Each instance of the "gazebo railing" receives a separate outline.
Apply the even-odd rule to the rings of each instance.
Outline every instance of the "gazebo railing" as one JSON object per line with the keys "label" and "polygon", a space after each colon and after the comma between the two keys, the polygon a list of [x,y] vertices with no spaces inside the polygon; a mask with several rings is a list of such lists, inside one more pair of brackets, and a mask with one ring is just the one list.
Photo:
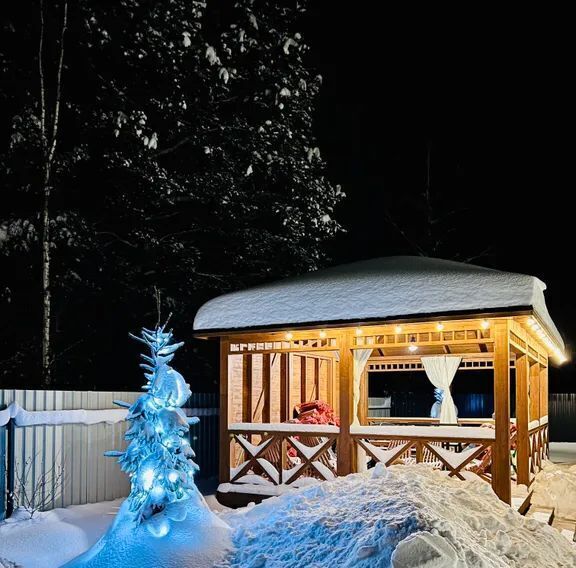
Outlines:
{"label": "gazebo railing", "polygon": [[548,415],[540,419],[530,422],[528,429],[529,443],[529,470],[532,475],[536,475],[542,468],[542,462],[549,458],[549,434]]}
{"label": "gazebo railing", "polygon": [[[438,418],[422,417],[368,417],[367,422],[371,425],[405,424],[410,425],[440,425],[440,421]],[[461,418],[457,420],[459,426],[480,426],[484,424],[494,424],[494,419],[490,418]]]}
{"label": "gazebo railing", "polygon": [[302,482],[302,478],[313,478],[321,480],[328,480],[336,477],[336,450],[339,427],[327,425],[238,423],[229,426],[231,454],[230,483],[253,483],[265,485],[291,485],[298,481]]}
{"label": "gazebo railing", "polygon": [[481,475],[489,469],[491,461],[491,449],[494,443],[494,430],[489,428],[449,426],[411,425],[385,425],[383,426],[351,426],[351,435],[357,446],[362,451],[358,453],[358,460],[366,459],[367,463],[371,461],[389,466],[394,464],[429,463],[434,467],[448,471],[449,475],[464,479],[462,473],[465,469],[470,468]]}

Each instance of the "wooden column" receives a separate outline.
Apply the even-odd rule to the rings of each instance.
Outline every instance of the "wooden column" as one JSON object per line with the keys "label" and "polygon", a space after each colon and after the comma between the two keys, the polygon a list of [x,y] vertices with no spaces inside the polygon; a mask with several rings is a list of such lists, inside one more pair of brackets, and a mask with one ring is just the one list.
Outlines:
{"label": "wooden column", "polygon": [[540,367],[539,363],[533,363],[530,368],[530,421],[540,419]]}
{"label": "wooden column", "polygon": [[[549,409],[548,408],[549,400],[548,389],[549,391],[548,382],[548,365],[544,366],[542,364],[540,375],[540,417],[548,416]],[[544,448],[543,452],[545,460],[549,458],[549,425],[546,430],[542,431]]]}
{"label": "wooden column", "polygon": [[540,365],[539,384],[539,417],[541,418],[548,415],[548,366]]}
{"label": "wooden column", "polygon": [[519,484],[529,485],[530,481],[529,460],[529,437],[528,433],[529,415],[529,398],[528,394],[529,382],[529,363],[527,354],[523,354],[516,359],[516,414],[517,436],[517,480]]}
{"label": "wooden column", "polygon": [[314,360],[314,379],[315,397],[316,401],[321,399],[320,392],[320,368],[321,360],[317,356]]}
{"label": "wooden column", "polygon": [[220,368],[220,397],[219,420],[219,480],[221,484],[230,481],[230,439],[228,433],[229,414],[228,391],[228,356],[229,342],[224,339],[220,339],[220,356],[219,360]]}
{"label": "wooden column", "polygon": [[290,368],[291,358],[289,353],[282,353],[280,357],[280,421],[284,422],[292,418],[291,413],[290,388],[290,382],[291,370]]}
{"label": "wooden column", "polygon": [[334,392],[334,362],[333,358],[331,358],[326,360],[327,368],[326,374],[327,386],[327,394],[328,402],[331,407],[335,409]]}
{"label": "wooden column", "polygon": [[300,359],[300,402],[302,403],[307,402],[307,356],[301,356]]}
{"label": "wooden column", "polygon": [[368,386],[368,372],[365,370],[362,375],[361,380],[360,391],[359,414],[359,420],[360,424],[365,425],[368,423]]}
{"label": "wooden column", "polygon": [[252,422],[252,354],[243,354],[242,381],[242,422]]}
{"label": "wooden column", "polygon": [[341,334],[339,338],[339,353],[340,357],[339,368],[339,402],[340,432],[338,444],[337,465],[337,472],[339,476],[344,476],[354,471],[354,454],[353,442],[350,436],[350,428],[353,418],[353,380],[352,331]]}
{"label": "wooden column", "polygon": [[263,399],[262,422],[265,423],[270,423],[271,417],[271,357],[270,353],[264,353],[262,360],[262,379]]}
{"label": "wooden column", "polygon": [[492,455],[492,487],[499,498],[507,504],[511,503],[510,451],[510,371],[509,367],[510,361],[509,328],[508,319],[494,321],[494,396],[495,418],[495,440]]}

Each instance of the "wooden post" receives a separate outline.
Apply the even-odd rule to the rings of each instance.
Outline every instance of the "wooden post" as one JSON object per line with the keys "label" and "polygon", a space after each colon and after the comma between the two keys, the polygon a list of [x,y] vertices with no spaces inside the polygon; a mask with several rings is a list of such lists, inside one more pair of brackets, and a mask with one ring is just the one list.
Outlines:
{"label": "wooden post", "polygon": [[516,414],[517,436],[517,480],[519,484],[529,485],[530,481],[529,460],[530,455],[529,448],[529,437],[528,433],[529,415],[529,397],[528,393],[529,379],[529,363],[527,354],[523,354],[516,359]]}
{"label": "wooden post", "polygon": [[492,486],[497,496],[507,504],[511,503],[510,451],[510,368],[509,322],[505,319],[494,321],[494,396],[495,418],[495,441],[492,456]]}
{"label": "wooden post", "polygon": [[252,354],[243,354],[242,381],[242,422],[252,422]]}
{"label": "wooden post", "polygon": [[539,363],[533,363],[530,368],[530,421],[540,419],[540,367]]}
{"label": "wooden post", "polygon": [[[549,402],[548,389],[549,391],[548,382],[548,364],[545,366],[541,365],[540,380],[540,417],[548,416],[549,410],[548,406]],[[543,441],[543,455],[547,460],[549,456],[549,426],[544,430],[542,431]]]}
{"label": "wooden post", "polygon": [[284,422],[292,418],[291,413],[290,390],[290,377],[291,373],[290,364],[290,353],[282,353],[280,359],[280,421]]}
{"label": "wooden post", "polygon": [[540,365],[539,382],[540,389],[539,390],[539,417],[541,418],[548,415],[548,366]]}
{"label": "wooden post", "polygon": [[229,414],[228,387],[228,358],[229,342],[224,339],[220,339],[220,397],[219,420],[219,478],[221,484],[230,481],[230,440],[228,432]]}
{"label": "wooden post", "polygon": [[353,442],[350,435],[350,428],[353,418],[353,378],[352,335],[350,331],[345,331],[339,338],[339,352],[340,356],[339,369],[339,401],[340,431],[338,444],[337,465],[337,472],[339,476],[344,476],[354,471],[354,453]]}
{"label": "wooden post", "polygon": [[300,402],[302,403],[307,402],[307,356],[301,356],[300,359]]}
{"label": "wooden post", "polygon": [[264,353],[262,361],[262,379],[263,399],[262,422],[265,423],[270,423],[271,417],[271,357],[270,353]]}
{"label": "wooden post", "polygon": [[368,396],[369,394],[368,373],[365,369],[361,377],[360,395],[359,410],[359,420],[360,424],[365,425],[368,423]]}
{"label": "wooden post", "polygon": [[320,366],[321,360],[317,356],[314,360],[314,381],[315,397],[316,401],[321,399],[320,390]]}
{"label": "wooden post", "polygon": [[331,407],[335,409],[334,392],[334,362],[333,358],[329,358],[326,362],[327,366],[326,374],[327,388],[327,394],[328,402]]}

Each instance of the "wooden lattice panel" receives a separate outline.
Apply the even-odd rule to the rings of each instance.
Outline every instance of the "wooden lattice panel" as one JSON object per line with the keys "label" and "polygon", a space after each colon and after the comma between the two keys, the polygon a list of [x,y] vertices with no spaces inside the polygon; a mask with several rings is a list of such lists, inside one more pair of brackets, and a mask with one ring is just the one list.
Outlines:
{"label": "wooden lattice panel", "polygon": [[238,353],[265,353],[269,352],[302,351],[328,351],[337,349],[337,341],[335,337],[327,337],[325,338],[289,339],[260,342],[244,342],[240,343],[234,342],[230,343],[229,349],[231,354]]}

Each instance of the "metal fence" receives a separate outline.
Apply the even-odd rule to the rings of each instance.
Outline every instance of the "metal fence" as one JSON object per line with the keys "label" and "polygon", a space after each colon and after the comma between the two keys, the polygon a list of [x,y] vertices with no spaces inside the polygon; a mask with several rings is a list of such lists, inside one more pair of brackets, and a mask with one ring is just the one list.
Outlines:
{"label": "metal fence", "polygon": [[556,442],[576,442],[576,393],[552,393],[549,397],[549,418],[550,440]]}
{"label": "metal fence", "polygon": [[[128,477],[121,471],[116,459],[104,457],[105,450],[126,448],[124,434],[128,426],[127,422],[87,424],[80,423],[19,426],[12,420],[0,429],[0,520],[11,505],[6,498],[11,486],[24,486],[31,496],[41,483],[42,488],[33,499],[45,509],[108,500],[126,496],[130,488]],[[0,390],[0,409],[15,402],[28,411],[48,411],[56,413],[60,410],[101,410],[115,408],[113,400],[117,399],[132,403],[142,392],[95,392]],[[184,408],[188,415],[199,415],[200,423],[191,427],[190,442],[197,455],[196,461],[201,469],[198,475],[202,477],[214,476],[217,471],[217,453],[218,419],[217,398],[215,394],[194,393]]]}

